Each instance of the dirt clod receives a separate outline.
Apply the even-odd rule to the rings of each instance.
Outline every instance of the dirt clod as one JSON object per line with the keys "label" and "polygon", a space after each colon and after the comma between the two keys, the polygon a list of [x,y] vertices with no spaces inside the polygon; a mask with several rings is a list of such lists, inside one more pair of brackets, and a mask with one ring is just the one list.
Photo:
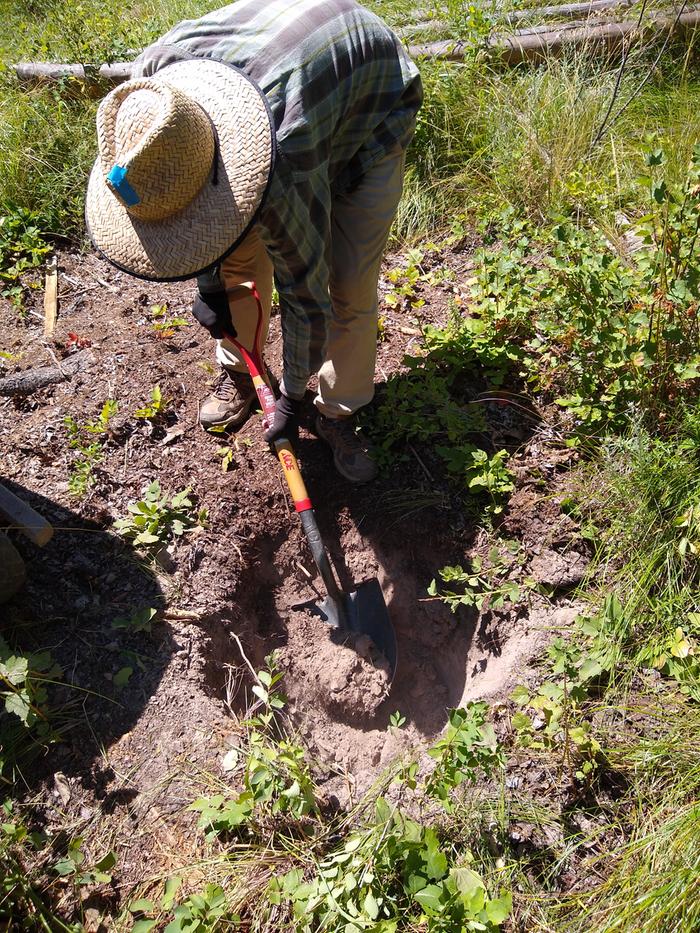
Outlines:
{"label": "dirt clod", "polygon": [[290,695],[297,699],[305,696],[307,702],[317,702],[341,718],[364,719],[371,718],[388,694],[391,680],[390,666],[367,635],[336,632],[320,619],[302,611],[289,614],[287,644],[280,654],[280,661],[286,673],[285,686]]}

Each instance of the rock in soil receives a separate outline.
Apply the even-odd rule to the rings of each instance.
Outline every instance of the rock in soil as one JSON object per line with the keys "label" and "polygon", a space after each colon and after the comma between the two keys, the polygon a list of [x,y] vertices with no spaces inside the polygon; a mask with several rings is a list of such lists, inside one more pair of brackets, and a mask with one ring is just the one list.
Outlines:
{"label": "rock in soil", "polygon": [[390,665],[368,636],[347,632],[341,633],[332,629],[320,619],[304,611],[296,611],[289,614],[287,644],[280,652],[280,662],[285,671],[285,688],[294,699],[305,695],[307,703],[318,703],[341,718],[371,718],[388,694],[391,681]]}

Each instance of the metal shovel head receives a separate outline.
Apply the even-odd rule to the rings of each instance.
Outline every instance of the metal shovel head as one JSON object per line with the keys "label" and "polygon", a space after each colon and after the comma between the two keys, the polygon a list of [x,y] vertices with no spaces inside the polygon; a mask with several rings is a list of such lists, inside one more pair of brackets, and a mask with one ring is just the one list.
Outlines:
{"label": "metal shovel head", "polygon": [[350,631],[356,634],[368,636],[387,661],[393,678],[397,660],[397,646],[395,633],[378,579],[374,578],[359,584],[356,589],[349,593],[341,593],[342,605],[328,595],[320,601],[306,603],[300,607],[308,610],[321,617],[326,623],[340,631]]}

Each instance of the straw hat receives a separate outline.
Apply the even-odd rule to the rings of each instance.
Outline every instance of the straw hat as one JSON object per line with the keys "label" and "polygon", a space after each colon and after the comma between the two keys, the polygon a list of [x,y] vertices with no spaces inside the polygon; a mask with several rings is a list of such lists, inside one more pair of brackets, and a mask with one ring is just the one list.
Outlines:
{"label": "straw hat", "polygon": [[161,69],[154,78],[134,79],[113,90],[100,104],[97,117],[99,155],[91,172],[86,199],[86,223],[93,244],[110,262],[133,275],[152,280],[188,279],[209,268],[232,251],[254,221],[264,199],[274,163],[274,134],[268,104],[256,85],[240,71],[222,63],[204,59],[180,62]]}

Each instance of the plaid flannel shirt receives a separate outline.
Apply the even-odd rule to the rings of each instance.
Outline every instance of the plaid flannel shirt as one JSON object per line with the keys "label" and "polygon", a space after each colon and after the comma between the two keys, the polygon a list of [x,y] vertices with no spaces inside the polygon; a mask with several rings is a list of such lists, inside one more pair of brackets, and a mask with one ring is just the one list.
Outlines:
{"label": "plaid flannel shirt", "polygon": [[256,82],[270,104],[277,139],[278,157],[265,203],[257,219],[257,229],[273,261],[282,314],[285,389],[291,397],[302,397],[310,375],[323,364],[330,316],[328,250],[333,196],[351,191],[370,167],[397,146],[408,146],[422,99],[420,76],[395,35],[379,18],[352,0],[240,0],[196,20],[182,22],[142,53],[134,64],[133,77],[151,75],[168,64],[194,57],[210,58],[239,67]]}

